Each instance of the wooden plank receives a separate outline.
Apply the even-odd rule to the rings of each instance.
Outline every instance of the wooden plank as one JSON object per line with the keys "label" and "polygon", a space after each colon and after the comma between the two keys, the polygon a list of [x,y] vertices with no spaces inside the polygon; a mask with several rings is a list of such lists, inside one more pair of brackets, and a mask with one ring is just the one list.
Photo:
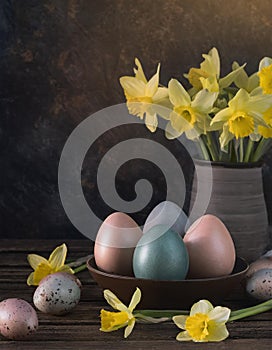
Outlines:
{"label": "wooden plank", "polygon": [[[267,339],[257,339],[259,340],[245,339],[240,340],[234,339],[228,339],[219,343],[208,343],[196,344],[192,342],[179,343],[175,340],[164,340],[157,341],[154,339],[146,341],[138,340],[136,341],[130,338],[125,340],[121,339],[117,341],[110,341],[105,339],[101,341],[92,340],[77,342],[79,341],[55,341],[47,340],[42,346],[47,350],[60,350],[58,349],[72,350],[76,349],[83,350],[91,350],[89,349],[100,350],[111,349],[126,350],[131,349],[144,350],[148,349],[153,350],[161,349],[162,350],[172,350],[183,349],[187,350],[196,349],[207,350],[211,349],[220,350],[254,350],[258,349],[265,350],[271,350],[271,340]],[[5,350],[41,350],[41,342],[39,341],[31,341],[12,342],[6,341],[2,341],[1,344]]]}
{"label": "wooden plank", "polygon": [[[111,349],[126,350],[131,349],[144,350],[148,349],[153,350],[161,349],[162,350],[173,350],[182,349],[189,350],[198,348],[202,350],[208,349],[223,350],[254,350],[258,349],[265,350],[271,350],[271,340],[267,339],[261,339],[257,340],[247,339],[238,340],[228,339],[219,343],[208,343],[196,344],[192,342],[179,343],[175,340],[169,340],[159,341],[153,340],[145,341],[129,339],[124,340],[112,341],[105,340],[101,341],[91,340],[87,341],[52,341],[50,340],[43,343],[43,347],[47,350],[60,350],[58,349],[72,350],[76,349],[83,350],[91,350],[89,349],[100,350]],[[41,342],[37,341],[12,342],[2,341],[1,344],[5,350],[41,350]]]}
{"label": "wooden plank", "polygon": [[[38,332],[33,335],[33,340],[46,341],[50,338],[50,341],[72,341],[77,340],[78,342],[95,340],[104,341],[106,340],[111,341],[117,341],[123,339],[124,329],[109,333],[104,333],[99,331],[100,325],[98,324],[60,324],[56,323],[54,326],[51,324],[45,324],[41,322]],[[156,341],[163,340],[173,340],[180,331],[173,323],[167,323],[163,324],[144,324],[137,324],[130,337],[135,341],[147,341],[152,340]],[[230,335],[229,339],[271,339],[271,324],[268,322],[263,322],[258,325],[254,323],[240,326],[238,322],[234,325],[229,325],[228,327]]]}

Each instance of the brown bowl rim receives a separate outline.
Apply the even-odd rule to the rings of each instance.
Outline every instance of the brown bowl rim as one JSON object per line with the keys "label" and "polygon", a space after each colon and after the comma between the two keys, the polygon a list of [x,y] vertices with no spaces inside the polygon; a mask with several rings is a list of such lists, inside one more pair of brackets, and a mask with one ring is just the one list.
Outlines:
{"label": "brown bowl rim", "polygon": [[[217,281],[224,280],[237,277],[237,276],[245,274],[249,268],[249,263],[244,259],[240,257],[236,257],[234,268],[238,263],[242,263],[245,267],[240,271],[226,275],[221,276],[217,277],[205,278],[192,279],[176,280],[162,280],[148,279],[138,278],[130,276],[126,276],[122,275],[112,274],[99,270],[96,265],[94,255],[92,255],[86,262],[87,267],[89,271],[102,276],[109,278],[113,278],[121,280],[134,281],[138,281],[142,282],[147,281],[154,283],[167,283],[171,284],[182,283],[200,283],[212,281]],[[90,262],[94,262],[96,268],[90,264],[92,263]]]}

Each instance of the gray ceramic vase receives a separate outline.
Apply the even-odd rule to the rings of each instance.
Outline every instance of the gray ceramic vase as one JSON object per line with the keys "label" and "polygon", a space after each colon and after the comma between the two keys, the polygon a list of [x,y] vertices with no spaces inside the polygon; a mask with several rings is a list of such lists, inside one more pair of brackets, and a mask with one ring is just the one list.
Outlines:
{"label": "gray ceramic vase", "polygon": [[260,163],[239,163],[235,164],[215,162],[195,161],[195,173],[191,192],[190,217],[192,222],[203,214],[214,214],[222,220],[230,232],[232,236],[236,249],[236,254],[250,262],[254,261],[262,255],[266,250],[269,244],[268,220],[263,188],[262,168]]}

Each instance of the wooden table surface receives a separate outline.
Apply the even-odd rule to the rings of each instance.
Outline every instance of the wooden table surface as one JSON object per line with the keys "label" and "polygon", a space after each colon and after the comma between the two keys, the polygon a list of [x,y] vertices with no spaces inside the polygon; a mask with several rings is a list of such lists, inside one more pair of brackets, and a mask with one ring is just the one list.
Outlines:
{"label": "wooden table surface", "polygon": [[[123,339],[123,329],[110,333],[99,332],[100,324],[99,312],[101,308],[110,308],[104,300],[100,289],[92,279],[87,270],[77,274],[83,284],[82,297],[80,303],[71,313],[64,316],[52,316],[38,312],[39,322],[39,330],[31,337],[24,341],[10,341],[0,336],[0,348],[5,350],[14,349],[31,350],[50,349],[74,349],[78,350],[107,349],[194,349],[232,349],[263,350],[272,348],[272,311],[271,311],[227,324],[230,335],[225,341],[218,343],[197,344],[192,342],[180,343],[174,340],[179,330],[172,322],[161,324],[137,324],[128,339]],[[64,241],[48,240],[0,240],[0,300],[15,297],[22,298],[32,303],[32,296],[35,288],[27,286],[26,281],[28,275],[31,271],[26,259],[28,253],[36,253],[47,257],[52,250]],[[69,252],[68,258],[73,260],[92,252],[91,243],[87,240],[66,240]],[[236,309],[252,305],[252,301],[242,297],[240,291],[235,291],[230,299],[226,300],[220,304]]]}

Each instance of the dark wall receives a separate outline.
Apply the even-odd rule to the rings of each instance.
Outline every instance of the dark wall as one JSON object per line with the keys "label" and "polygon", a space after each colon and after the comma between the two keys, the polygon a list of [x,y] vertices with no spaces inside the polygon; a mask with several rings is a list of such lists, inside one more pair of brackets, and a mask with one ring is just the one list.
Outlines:
{"label": "dark wall", "polygon": [[[155,65],[160,61],[162,65],[161,81],[166,84],[170,77],[182,78],[182,74],[192,66],[199,66],[201,55],[215,45],[219,49],[222,59],[223,73],[230,70],[232,61],[247,62],[248,72],[257,70],[257,64],[263,56],[272,56],[272,0],[234,0],[101,0],[69,0],[19,1],[0,0],[0,70],[1,74],[0,85],[0,237],[82,237],[66,217],[59,198],[57,183],[58,160],[66,140],[74,128],[88,116],[104,107],[123,102],[124,98],[118,80],[119,76],[131,73],[135,55],[141,59],[148,75],[153,74]],[[91,206],[104,218],[111,211],[100,198],[95,181],[95,170],[100,158],[111,145],[122,139],[137,135],[158,140],[169,147],[180,162],[186,164],[187,160],[177,142],[167,142],[160,131],[152,135],[143,126],[122,129],[118,134],[112,131],[96,143],[84,165],[83,176],[84,190]],[[135,163],[134,170],[120,171],[121,195],[130,197],[130,185],[128,178],[133,182],[137,176],[144,177],[143,173],[155,183],[153,204],[162,200],[165,194],[161,190],[165,181],[155,172],[144,163]],[[272,158],[269,154],[265,160],[265,183],[270,214],[272,205],[272,197],[269,186],[272,178]],[[136,218],[141,223],[150,207],[137,214]]]}

